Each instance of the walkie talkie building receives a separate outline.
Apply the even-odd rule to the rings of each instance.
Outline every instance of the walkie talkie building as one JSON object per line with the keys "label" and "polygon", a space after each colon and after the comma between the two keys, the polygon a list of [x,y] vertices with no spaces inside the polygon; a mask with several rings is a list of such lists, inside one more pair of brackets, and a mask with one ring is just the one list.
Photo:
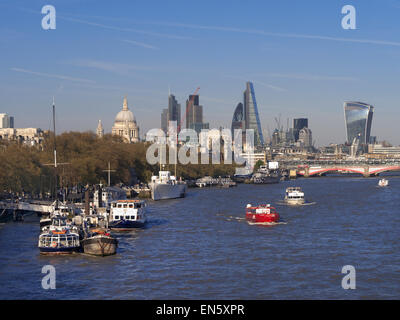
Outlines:
{"label": "walkie talkie building", "polygon": [[345,122],[346,126],[347,142],[348,144],[352,144],[355,138],[359,137],[360,139],[359,143],[365,145],[369,143],[374,107],[368,104],[361,102],[349,101],[344,103]]}

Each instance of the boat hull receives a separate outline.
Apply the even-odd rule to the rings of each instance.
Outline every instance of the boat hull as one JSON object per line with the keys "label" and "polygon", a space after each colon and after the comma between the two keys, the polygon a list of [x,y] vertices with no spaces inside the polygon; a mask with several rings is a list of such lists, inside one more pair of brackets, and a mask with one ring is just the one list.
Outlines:
{"label": "boat hull", "polygon": [[285,199],[285,202],[289,205],[300,205],[305,203],[305,200],[303,199]]}
{"label": "boat hull", "polygon": [[257,223],[271,223],[278,222],[279,220],[279,214],[275,213],[267,214],[259,214],[247,213],[246,215],[246,219],[248,222]]}
{"label": "boat hull", "polygon": [[113,230],[126,231],[137,228],[142,228],[145,226],[146,222],[146,220],[131,221],[127,220],[118,220],[116,221],[111,221],[109,224],[109,228]]}
{"label": "boat hull", "polygon": [[187,185],[185,184],[154,184],[151,189],[151,196],[153,200],[163,200],[170,199],[181,198],[185,197],[185,194],[187,189]]}
{"label": "boat hull", "polygon": [[82,247],[85,254],[100,256],[104,256],[116,254],[116,252],[118,245],[118,240],[114,238],[107,236],[95,236],[93,237],[87,238],[81,241]]}
{"label": "boat hull", "polygon": [[80,248],[78,247],[71,247],[57,248],[43,247],[39,247],[40,253],[40,254],[45,255],[61,255],[72,254],[78,252]]}

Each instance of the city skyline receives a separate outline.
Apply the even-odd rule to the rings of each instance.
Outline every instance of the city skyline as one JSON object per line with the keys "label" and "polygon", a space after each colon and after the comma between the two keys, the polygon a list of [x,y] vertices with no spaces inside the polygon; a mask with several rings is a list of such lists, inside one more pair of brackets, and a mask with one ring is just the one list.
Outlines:
{"label": "city skyline", "polygon": [[[241,98],[245,81],[254,82],[262,130],[275,128],[274,118],[282,113],[282,119],[308,118],[318,146],[334,143],[343,143],[346,139],[342,105],[346,101],[363,101],[376,107],[371,134],[399,146],[400,140],[395,131],[398,114],[396,80],[399,66],[397,57],[400,49],[396,34],[397,15],[400,11],[395,0],[376,3],[352,2],[357,10],[357,30],[343,30],[340,23],[342,2],[323,4],[313,1],[306,4],[253,2],[251,8],[235,2],[229,10],[222,4],[204,2],[198,7],[188,3],[157,4],[160,8],[155,14],[151,9],[152,3],[135,3],[120,1],[113,11],[103,3],[96,5],[92,0],[81,4],[76,11],[77,2],[52,1],[57,13],[57,30],[41,30],[42,1],[16,1],[11,4],[1,4],[0,47],[3,53],[0,78],[0,112],[15,116],[15,127],[38,127],[44,130],[51,129],[51,99],[56,96],[58,131],[95,131],[100,118],[106,133],[111,131],[115,114],[120,110],[121,98],[126,95],[130,100],[130,107],[140,126],[142,135],[150,129],[160,126],[160,112],[166,107],[169,86],[181,105],[199,85],[205,122],[210,122],[210,128],[230,127],[234,110]],[[189,11],[194,13],[189,17],[185,14]]]}

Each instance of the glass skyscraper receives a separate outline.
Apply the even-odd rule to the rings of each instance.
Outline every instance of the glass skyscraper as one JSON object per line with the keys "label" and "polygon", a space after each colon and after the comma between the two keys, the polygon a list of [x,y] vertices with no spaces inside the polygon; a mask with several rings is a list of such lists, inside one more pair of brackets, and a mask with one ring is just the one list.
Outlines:
{"label": "glass skyscraper", "polygon": [[244,114],[246,129],[254,129],[254,140],[255,138],[254,145],[255,147],[264,145],[264,141],[260,122],[254,89],[253,84],[254,83],[248,82],[246,84],[246,89],[244,92]]}
{"label": "glass skyscraper", "polygon": [[232,135],[234,134],[234,130],[237,129],[245,129],[244,111],[243,104],[239,102],[235,109],[232,121],[231,129],[232,131]]}
{"label": "glass skyscraper", "polygon": [[361,102],[348,101],[344,103],[345,123],[346,125],[347,143],[352,145],[354,138],[360,137],[359,143],[364,145],[368,144],[370,140],[370,136],[374,107],[368,104]]}

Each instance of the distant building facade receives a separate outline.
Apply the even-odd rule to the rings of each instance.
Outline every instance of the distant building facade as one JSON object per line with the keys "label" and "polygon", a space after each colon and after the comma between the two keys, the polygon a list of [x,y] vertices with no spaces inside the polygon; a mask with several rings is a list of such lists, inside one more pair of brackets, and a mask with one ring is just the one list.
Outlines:
{"label": "distant building facade", "polygon": [[308,128],[308,119],[306,118],[295,118],[297,119],[293,119],[293,129],[294,141],[298,141],[299,139],[299,134],[300,130],[304,128]]}
{"label": "distant building facade", "polygon": [[0,140],[14,141],[28,145],[32,146],[39,145],[43,142],[44,138],[44,132],[39,128],[0,128]]}
{"label": "distant building facade", "polygon": [[347,142],[349,144],[353,144],[354,139],[359,139],[359,143],[362,145],[367,145],[370,140],[370,134],[371,130],[374,107],[368,104],[361,102],[347,101],[349,102],[344,102],[344,107],[345,119]]}
{"label": "distant building facade", "polygon": [[10,116],[5,113],[0,113],[0,128],[14,128],[14,117]]}
{"label": "distant building facade", "polygon": [[165,132],[163,133],[167,133],[168,129],[168,108],[164,108],[162,111],[161,116],[161,129]]}
{"label": "distant building facade", "polygon": [[313,143],[312,142],[312,133],[310,129],[305,127],[299,131],[299,137],[298,141],[302,144],[303,147],[308,148],[312,147]]}
{"label": "distant building facade", "polygon": [[[168,110],[167,119],[168,119],[167,126],[168,129],[169,121],[176,121],[178,127],[180,126],[181,118],[181,106],[176,99],[174,95],[170,94],[169,93],[168,102]],[[178,128],[179,131],[182,128]]]}
{"label": "distant building facade", "polygon": [[126,143],[127,142],[132,143],[139,142],[139,128],[137,124],[136,120],[132,112],[129,110],[126,96],[123,101],[123,107],[121,111],[117,114],[112,129],[112,135],[116,135],[122,137]]}
{"label": "distant building facade", "polygon": [[188,100],[186,102],[186,128],[188,129],[192,129],[199,133],[204,129],[209,129],[209,123],[204,123],[203,120],[203,106],[199,104],[199,95],[190,95]]}

